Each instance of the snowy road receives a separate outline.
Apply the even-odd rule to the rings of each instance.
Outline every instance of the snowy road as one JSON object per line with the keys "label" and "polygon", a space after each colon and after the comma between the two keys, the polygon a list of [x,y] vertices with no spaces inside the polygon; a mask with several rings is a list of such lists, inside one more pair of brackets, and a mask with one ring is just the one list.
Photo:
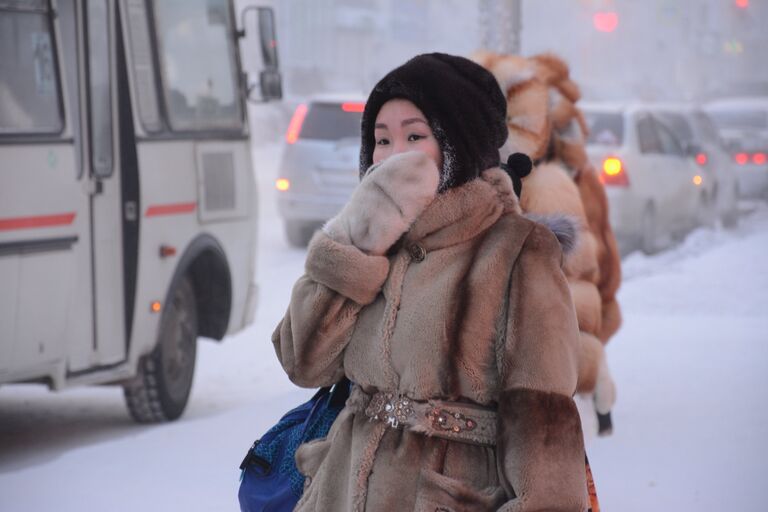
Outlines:
{"label": "snowy road", "polygon": [[[764,511],[768,506],[768,375],[768,271],[764,263],[768,249],[768,207],[752,212],[735,231],[696,231],[679,247],[653,257],[630,255],[625,261],[625,280],[620,296],[626,322],[607,350],[620,395],[614,411],[615,432],[611,438],[590,438],[588,449],[604,511]],[[115,511],[204,511],[237,510],[238,465],[248,445],[286,410],[312,392],[293,388],[278,366],[268,337],[286,307],[291,286],[302,270],[304,251],[287,248],[274,207],[271,187],[278,147],[269,147],[256,152],[260,177],[262,201],[259,268],[261,292],[256,324],[221,344],[201,342],[198,368],[191,401],[185,416],[176,423],[150,427],[133,425],[124,407],[121,390],[109,388],[76,389],[54,394],[38,386],[7,386],[0,388],[0,512],[111,510]]]}

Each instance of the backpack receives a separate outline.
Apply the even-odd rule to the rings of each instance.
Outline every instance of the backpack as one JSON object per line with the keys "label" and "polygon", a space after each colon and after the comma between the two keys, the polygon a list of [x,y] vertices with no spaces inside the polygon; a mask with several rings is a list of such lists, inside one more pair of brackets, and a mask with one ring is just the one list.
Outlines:
{"label": "backpack", "polygon": [[241,512],[287,512],[292,511],[303,493],[304,479],[296,467],[294,455],[300,444],[326,436],[349,396],[351,384],[346,377],[332,387],[320,388],[311,399],[286,413],[279,421],[251,446],[241,464],[241,481],[238,494]]}

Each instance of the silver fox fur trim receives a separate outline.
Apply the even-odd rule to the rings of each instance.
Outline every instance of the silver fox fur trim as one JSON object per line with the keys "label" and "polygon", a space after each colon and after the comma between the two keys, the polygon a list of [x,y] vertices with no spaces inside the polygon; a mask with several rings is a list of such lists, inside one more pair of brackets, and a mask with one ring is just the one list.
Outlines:
{"label": "silver fox fur trim", "polygon": [[564,255],[570,254],[577,242],[577,233],[580,222],[576,219],[570,216],[561,214],[552,214],[546,215],[531,213],[526,213],[524,216],[528,219],[548,227],[555,235],[561,246]]}

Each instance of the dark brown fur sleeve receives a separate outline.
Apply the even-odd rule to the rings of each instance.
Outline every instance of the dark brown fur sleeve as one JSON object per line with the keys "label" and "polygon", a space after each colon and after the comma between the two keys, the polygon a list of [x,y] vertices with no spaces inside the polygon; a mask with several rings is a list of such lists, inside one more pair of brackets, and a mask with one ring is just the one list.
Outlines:
{"label": "dark brown fur sleeve", "polygon": [[585,457],[580,419],[572,397],[576,387],[577,371],[578,325],[567,282],[560,266],[561,252],[554,235],[538,224],[528,237],[512,272],[506,339],[501,359],[501,392],[499,397],[498,454],[500,478],[509,496],[517,496],[499,510],[521,512],[544,511],[581,511],[586,509]]}

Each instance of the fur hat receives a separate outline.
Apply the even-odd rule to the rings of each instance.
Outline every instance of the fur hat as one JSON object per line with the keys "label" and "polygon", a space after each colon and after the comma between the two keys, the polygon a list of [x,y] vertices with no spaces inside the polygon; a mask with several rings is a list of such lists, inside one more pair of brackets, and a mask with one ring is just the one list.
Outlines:
{"label": "fur hat", "polygon": [[481,66],[465,58],[439,53],[418,55],[392,71],[379,81],[370,94],[363,113],[361,131],[360,174],[361,178],[371,165],[375,146],[374,131],[375,120],[381,107],[390,99],[405,99],[411,101],[424,113],[443,154],[443,166],[441,170],[440,191],[463,184],[478,177],[483,170],[499,165],[499,149],[507,139],[506,114],[506,101],[494,77]]}

